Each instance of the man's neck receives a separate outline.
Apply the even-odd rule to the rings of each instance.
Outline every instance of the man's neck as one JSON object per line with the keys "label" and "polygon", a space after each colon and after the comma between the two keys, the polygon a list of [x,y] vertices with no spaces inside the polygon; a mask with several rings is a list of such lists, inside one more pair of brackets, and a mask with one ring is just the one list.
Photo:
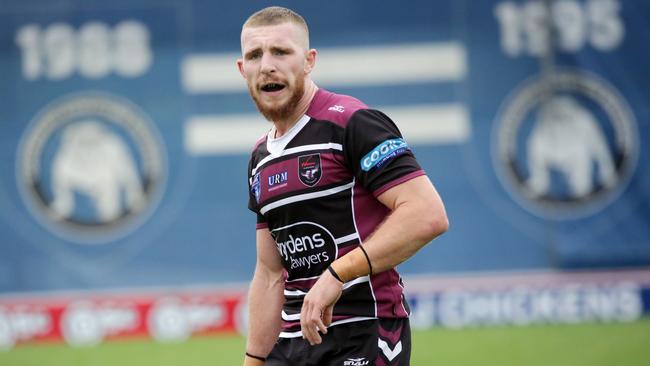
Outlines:
{"label": "man's neck", "polygon": [[300,119],[307,111],[313,99],[318,88],[314,83],[314,82],[310,80],[305,87],[305,91],[296,108],[294,113],[288,118],[283,120],[278,121],[274,121],[275,131],[275,138],[278,138],[282,136],[296,124]]}

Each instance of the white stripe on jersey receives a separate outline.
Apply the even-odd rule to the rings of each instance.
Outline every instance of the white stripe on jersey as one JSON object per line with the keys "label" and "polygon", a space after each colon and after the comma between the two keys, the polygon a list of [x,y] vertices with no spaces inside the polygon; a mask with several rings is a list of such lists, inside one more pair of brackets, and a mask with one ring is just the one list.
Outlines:
{"label": "white stripe on jersey", "polygon": [[290,282],[303,281],[307,280],[316,279],[320,277],[320,275],[317,275],[315,276],[303,278],[299,278],[288,280],[284,281],[288,283]]}
{"label": "white stripe on jersey", "polygon": [[283,320],[288,321],[292,321],[299,320],[300,318],[300,313],[292,314],[291,315],[287,314],[284,310],[282,310],[281,317]]}
{"label": "white stripe on jersey", "polygon": [[263,215],[270,210],[292,203],[307,200],[314,198],[322,197],[331,195],[350,189],[354,186],[354,180],[353,182],[340,186],[320,191],[302,194],[289,197],[279,200],[264,206],[260,209],[260,213]]}
{"label": "white stripe on jersey", "polygon": [[286,290],[285,288],[284,293],[284,295],[287,296],[305,296],[306,294],[306,292],[299,290]]}
{"label": "white stripe on jersey", "polygon": [[357,278],[344,284],[343,286],[343,290],[344,290],[350,287],[358,284],[361,283],[369,282],[370,279],[368,275],[366,275]]}
{"label": "white stripe on jersey", "polygon": [[284,156],[296,153],[308,151],[324,150],[329,149],[335,150],[342,151],[343,149],[342,145],[337,143],[333,143],[328,143],[314,144],[308,145],[304,145],[296,147],[283,150],[278,154],[272,154],[267,156],[261,160],[251,172],[251,176],[254,176],[259,168],[263,165],[274,159]]}
{"label": "white stripe on jersey", "polygon": [[[344,284],[342,289],[344,290],[350,287],[358,284],[361,283],[369,282],[369,279],[370,280],[368,275],[364,276],[362,276],[355,279]],[[287,296],[305,296],[306,292],[299,290],[288,290],[284,289],[284,295]]]}
{"label": "white stripe on jersey", "polygon": [[356,239],[360,240],[358,233],[354,233],[349,235],[335,239],[335,243],[338,245],[345,243],[352,240]]}
{"label": "white stripe on jersey", "polygon": [[[359,232],[356,219],[356,214],[354,202],[355,197],[354,196],[354,190],[353,188],[351,195],[351,204],[353,220],[354,225],[356,233],[358,234]],[[374,291],[373,285],[371,280],[369,280],[370,284],[369,285],[371,292],[374,304],[374,313],[376,317],[378,313],[377,306],[377,300]],[[359,234],[359,245],[363,244]],[[354,179],[353,180],[353,185],[356,181],[356,178]]]}
{"label": "white stripe on jersey", "polygon": [[[352,317],[354,318],[350,318],[341,320],[331,323],[328,327],[328,328],[334,326],[347,323],[360,321],[378,319],[375,317]],[[301,337],[302,335],[302,331],[299,331],[295,332],[281,332],[279,335],[280,338],[294,338]]]}

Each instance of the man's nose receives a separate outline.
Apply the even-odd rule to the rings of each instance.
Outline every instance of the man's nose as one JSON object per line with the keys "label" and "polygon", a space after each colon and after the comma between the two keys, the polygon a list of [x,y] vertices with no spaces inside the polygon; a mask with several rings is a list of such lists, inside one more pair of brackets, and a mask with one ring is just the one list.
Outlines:
{"label": "man's nose", "polygon": [[266,53],[262,55],[261,62],[261,72],[266,73],[272,73],[276,71],[275,60],[274,62],[273,56],[268,53]]}

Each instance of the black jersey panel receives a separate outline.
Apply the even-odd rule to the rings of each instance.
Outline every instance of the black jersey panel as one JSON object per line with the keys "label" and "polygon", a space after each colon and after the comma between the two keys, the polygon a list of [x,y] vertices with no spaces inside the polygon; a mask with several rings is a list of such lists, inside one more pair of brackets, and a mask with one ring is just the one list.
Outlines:
{"label": "black jersey panel", "polygon": [[367,109],[354,112],[346,128],[344,146],[345,157],[348,165],[361,185],[372,192],[398,178],[421,169],[410,148],[404,140],[399,130],[393,121],[383,113],[376,110]]}
{"label": "black jersey panel", "polygon": [[310,144],[333,143],[343,144],[342,143],[344,136],[344,128],[330,121],[322,120],[312,118],[309,122],[292,140],[287,146],[287,149]]}

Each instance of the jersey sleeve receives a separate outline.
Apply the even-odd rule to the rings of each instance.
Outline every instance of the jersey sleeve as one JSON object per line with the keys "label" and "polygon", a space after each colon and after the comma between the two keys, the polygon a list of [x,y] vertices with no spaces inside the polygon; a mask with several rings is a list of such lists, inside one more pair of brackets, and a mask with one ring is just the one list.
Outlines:
{"label": "jersey sleeve", "polygon": [[260,212],[258,202],[259,197],[260,193],[260,178],[259,173],[252,175],[253,158],[249,161],[248,172],[248,190],[249,194],[248,207],[251,211],[255,213],[257,217],[256,222],[256,228],[258,229],[263,228],[268,226],[265,218]]}
{"label": "jersey sleeve", "polygon": [[424,174],[414,155],[395,124],[390,118],[380,111],[369,109],[362,109],[352,115],[346,127],[344,145],[345,157],[348,165],[358,182],[376,196],[388,189],[400,183]]}

